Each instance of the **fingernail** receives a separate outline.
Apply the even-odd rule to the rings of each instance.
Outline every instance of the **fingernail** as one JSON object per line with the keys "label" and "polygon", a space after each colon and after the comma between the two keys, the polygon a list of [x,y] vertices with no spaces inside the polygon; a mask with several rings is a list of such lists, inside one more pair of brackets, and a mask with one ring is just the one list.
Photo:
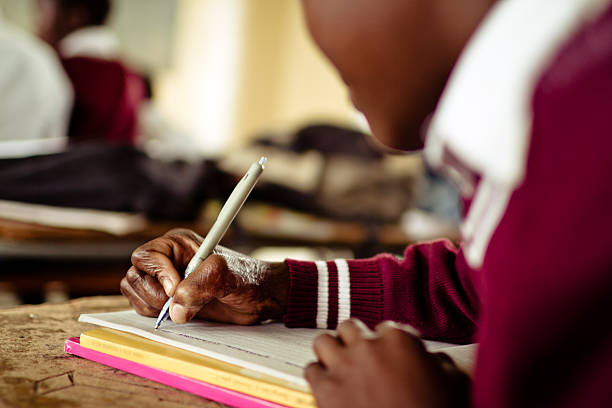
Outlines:
{"label": "fingernail", "polygon": [[188,310],[183,306],[179,304],[173,304],[170,309],[170,316],[173,322],[181,324],[187,322],[188,320]]}
{"label": "fingernail", "polygon": [[394,328],[402,330],[412,335],[417,337],[421,337],[422,335],[420,331],[413,326],[408,324],[400,323],[393,321],[385,321],[381,323],[381,325],[385,325]]}
{"label": "fingernail", "polygon": [[364,322],[356,318],[352,318],[348,320],[352,321],[355,324],[364,335],[369,335],[373,334],[372,330],[370,330]]}
{"label": "fingernail", "polygon": [[163,287],[165,292],[166,292],[167,296],[171,296],[172,294],[173,286],[171,280],[166,277],[162,276],[161,278],[160,276],[160,281]]}

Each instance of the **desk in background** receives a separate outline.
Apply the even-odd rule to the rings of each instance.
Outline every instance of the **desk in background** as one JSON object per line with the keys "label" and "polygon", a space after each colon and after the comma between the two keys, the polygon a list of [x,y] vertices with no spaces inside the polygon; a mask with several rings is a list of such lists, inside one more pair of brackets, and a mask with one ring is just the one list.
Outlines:
{"label": "desk in background", "polygon": [[[19,220],[3,218],[0,210],[0,281],[10,284],[26,303],[40,303],[46,285],[51,282],[61,282],[70,297],[118,294],[119,282],[130,266],[130,254],[139,245],[177,227],[189,228],[204,236],[219,211],[220,203],[209,203],[203,210],[200,218],[192,223],[179,223],[147,220],[138,215],[87,210],[64,209],[29,204],[23,205],[27,211],[21,215],[19,206],[14,204],[10,208]],[[244,253],[252,253],[255,249],[267,246],[287,247],[296,246],[327,248],[329,253],[349,254],[360,259],[382,252],[402,253],[404,246],[419,238],[407,235],[399,224],[371,224],[335,220],[254,202],[246,204],[221,243]],[[91,216],[98,229],[58,227],[56,220],[79,218],[90,221]],[[437,236],[456,237],[456,231],[443,229]],[[114,233],[103,229],[115,224]],[[35,218],[37,222],[25,222],[28,217]]]}

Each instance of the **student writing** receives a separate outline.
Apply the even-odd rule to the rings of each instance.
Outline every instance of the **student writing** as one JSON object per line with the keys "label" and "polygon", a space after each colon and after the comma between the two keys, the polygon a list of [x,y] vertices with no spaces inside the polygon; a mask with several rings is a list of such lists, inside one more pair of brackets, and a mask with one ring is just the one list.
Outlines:
{"label": "student writing", "polygon": [[[305,372],[320,407],[471,406],[482,407],[612,407],[612,329],[609,315],[612,308],[612,263],[609,234],[612,229],[612,194],[608,188],[612,167],[608,156],[612,146],[612,79],[612,7],[609,1],[587,0],[528,1],[524,0],[414,0],[303,0],[305,13],[313,38],[336,67],[349,88],[355,105],[366,115],[375,137],[392,148],[418,149],[425,134],[425,153],[430,163],[458,182],[467,203],[461,248],[443,240],[408,246],[401,259],[385,254],[370,259],[268,264],[222,249],[180,284],[177,269],[184,268],[201,240],[195,233],[177,229],[137,249],[120,288],[139,313],[155,316],[169,295],[175,295],[171,318],[180,323],[195,317],[245,324],[272,318],[282,319],[289,326],[338,327],[338,337],[322,336],[313,344],[319,360]],[[378,328],[380,337],[366,340],[350,317],[359,319],[371,327],[389,319],[412,324],[427,338],[461,342],[480,341],[470,401],[465,398],[467,388],[448,364],[425,352],[416,337],[387,325]]]}

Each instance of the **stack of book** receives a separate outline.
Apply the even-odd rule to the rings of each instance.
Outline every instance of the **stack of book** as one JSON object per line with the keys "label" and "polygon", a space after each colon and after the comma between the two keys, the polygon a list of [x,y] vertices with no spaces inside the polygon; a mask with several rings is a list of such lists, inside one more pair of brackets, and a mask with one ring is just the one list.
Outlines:
{"label": "stack of book", "polygon": [[[70,338],[65,343],[66,352],[94,361],[235,407],[289,407],[312,408],[317,405],[303,376],[303,369],[309,363],[316,360],[312,347],[313,338],[327,330],[309,329],[288,329],[278,322],[253,326],[240,326],[200,321],[193,321],[181,326],[167,320],[158,330],[154,329],[155,319],[137,315],[134,311],[81,315],[79,321],[95,324],[102,327],[85,332],[78,338]],[[426,342],[428,349],[433,350],[448,347],[446,343]]]}
{"label": "stack of book", "polygon": [[65,350],[70,353],[232,406],[239,407],[276,407],[285,406],[311,408],[316,406],[314,399],[302,375],[303,367],[315,359],[310,346],[313,338],[323,331],[304,329],[288,329],[278,323],[255,326],[239,326],[199,321],[194,321],[181,326],[166,320],[158,330],[154,329],[155,319],[141,316],[132,311],[112,313],[81,315],[80,321],[95,324],[102,327],[85,332],[78,338],[70,338],[65,343]]}

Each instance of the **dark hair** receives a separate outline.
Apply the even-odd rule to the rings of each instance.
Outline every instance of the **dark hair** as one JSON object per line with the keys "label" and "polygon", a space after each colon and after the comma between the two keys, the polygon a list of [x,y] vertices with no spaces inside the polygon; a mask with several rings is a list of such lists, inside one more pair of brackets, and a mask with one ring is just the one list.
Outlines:
{"label": "dark hair", "polygon": [[111,0],[59,0],[58,3],[62,9],[66,10],[71,9],[80,9],[86,12],[88,19],[87,23],[90,25],[103,25],[107,19],[111,9]]}

